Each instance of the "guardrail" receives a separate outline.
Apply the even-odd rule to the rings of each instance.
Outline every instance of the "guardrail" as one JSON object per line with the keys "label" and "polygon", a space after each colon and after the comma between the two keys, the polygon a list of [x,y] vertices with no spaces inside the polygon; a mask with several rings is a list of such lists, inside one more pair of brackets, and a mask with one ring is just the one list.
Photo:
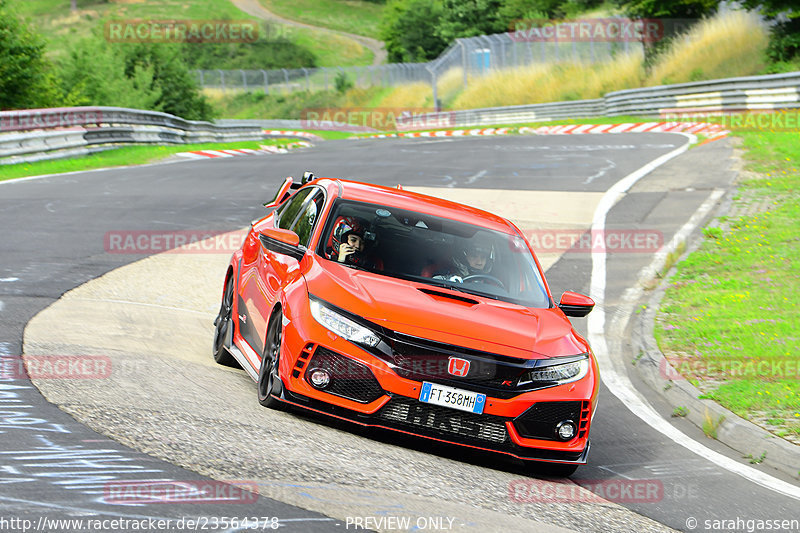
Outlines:
{"label": "guardrail", "polygon": [[425,114],[425,122],[443,123],[449,120],[456,127],[464,127],[509,124],[569,118],[589,118],[605,116],[631,115],[671,120],[680,119],[683,115],[727,112],[756,111],[800,108],[800,72],[724,79],[618,91],[609,93],[598,99],[443,112]]}
{"label": "guardrail", "polygon": [[[264,138],[263,127],[280,125],[302,130],[304,121],[242,121],[226,120],[216,124],[185,120],[165,113],[108,107],[84,107],[0,112],[0,165],[79,155],[123,144],[225,142],[260,139]],[[800,109],[800,72],[725,79],[611,92],[599,99],[431,113],[424,116],[424,123],[463,127],[509,124],[569,118],[590,118],[604,116],[632,115],[670,120],[679,120],[692,114],[789,109]]]}
{"label": "guardrail", "polygon": [[213,124],[209,122],[191,121],[164,113],[112,107],[77,107],[0,112],[0,165],[76,156],[128,144],[180,144],[258,140],[265,138],[262,128],[255,124]]}

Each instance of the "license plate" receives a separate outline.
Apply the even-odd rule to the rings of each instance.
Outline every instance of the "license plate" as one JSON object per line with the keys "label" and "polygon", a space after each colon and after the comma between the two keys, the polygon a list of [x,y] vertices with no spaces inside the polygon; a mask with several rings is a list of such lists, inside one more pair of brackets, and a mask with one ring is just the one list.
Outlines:
{"label": "license plate", "polygon": [[427,382],[423,382],[419,401],[469,412],[482,414],[486,403],[486,396],[487,395]]}

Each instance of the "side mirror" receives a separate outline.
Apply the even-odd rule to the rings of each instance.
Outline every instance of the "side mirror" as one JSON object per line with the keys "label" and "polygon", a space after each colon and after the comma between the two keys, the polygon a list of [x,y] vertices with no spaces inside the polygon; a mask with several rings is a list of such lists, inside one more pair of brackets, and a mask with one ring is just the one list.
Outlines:
{"label": "side mirror", "polygon": [[300,261],[307,251],[306,247],[299,244],[299,236],[294,232],[289,230],[277,228],[268,228],[260,232],[259,237],[262,246],[266,249],[272,252],[292,257]]}
{"label": "side mirror", "polygon": [[559,307],[565,315],[573,317],[584,317],[588,315],[594,307],[595,303],[590,297],[570,291],[565,291],[563,294],[559,303]]}
{"label": "side mirror", "polygon": [[283,202],[290,193],[291,188],[293,184],[293,177],[287,177],[272,200],[263,204],[267,208],[273,208]]}

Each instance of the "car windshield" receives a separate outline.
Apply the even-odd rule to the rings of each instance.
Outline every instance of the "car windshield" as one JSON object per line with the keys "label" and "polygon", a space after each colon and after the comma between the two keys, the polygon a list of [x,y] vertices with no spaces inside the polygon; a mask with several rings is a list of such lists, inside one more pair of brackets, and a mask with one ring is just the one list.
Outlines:
{"label": "car windshield", "polygon": [[[327,259],[339,262],[350,267],[399,278],[535,308],[547,308],[551,306],[541,274],[527,246],[521,237],[440,217],[397,208],[346,200],[337,200],[324,230],[317,253]],[[352,253],[348,243],[360,241],[350,238],[351,233],[360,238],[361,248]]]}

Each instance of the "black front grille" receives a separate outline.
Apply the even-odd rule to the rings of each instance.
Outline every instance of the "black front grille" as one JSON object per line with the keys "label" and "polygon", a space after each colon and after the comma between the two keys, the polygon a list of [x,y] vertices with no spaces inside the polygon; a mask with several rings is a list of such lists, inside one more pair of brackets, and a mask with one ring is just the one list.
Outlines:
{"label": "black front grille", "polygon": [[482,444],[489,442],[499,444],[509,441],[504,418],[488,415],[479,415],[471,413],[424,403],[409,398],[397,397],[388,402],[377,414],[380,419],[391,421],[394,425],[405,426],[415,433],[447,439],[451,439],[455,436],[459,437],[458,442],[469,441]]}
{"label": "black front grille", "polygon": [[556,427],[559,422],[566,420],[572,420],[576,425],[580,424],[582,401],[569,401],[567,402],[540,402],[535,404],[521,415],[516,418],[513,423],[519,434],[523,437],[550,440],[556,440]]}
{"label": "black front grille", "polygon": [[[399,376],[417,381],[432,381],[485,393],[494,397],[509,398],[522,393],[516,387],[521,375],[534,365],[532,361],[493,354],[409,336],[392,331],[386,342],[392,354],[376,354],[387,362]],[[449,372],[449,361],[452,356],[469,362],[469,370],[465,376],[456,376]]]}
{"label": "black front grille", "polygon": [[310,384],[309,373],[315,369],[325,369],[331,374],[331,381],[328,387],[323,390],[326,392],[362,403],[369,403],[376,400],[385,394],[379,383],[368,366],[359,362],[322,347],[318,347],[307,367],[306,374],[306,379]]}

